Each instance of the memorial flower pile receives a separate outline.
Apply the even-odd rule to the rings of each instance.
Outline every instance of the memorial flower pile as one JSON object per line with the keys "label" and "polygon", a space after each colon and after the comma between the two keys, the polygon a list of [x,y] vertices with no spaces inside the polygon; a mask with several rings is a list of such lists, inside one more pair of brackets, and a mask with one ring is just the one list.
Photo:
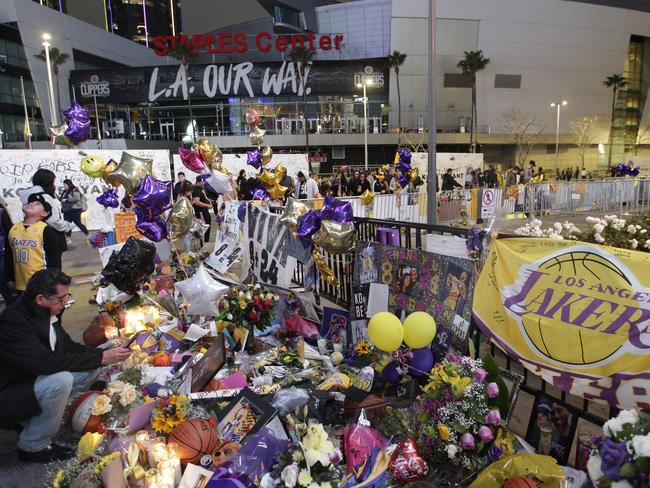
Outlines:
{"label": "memorial flower pile", "polygon": [[94,415],[104,416],[104,423],[114,423],[122,420],[127,417],[130,410],[144,402],[144,398],[138,389],[133,384],[117,380],[108,384],[103,394],[97,396],[93,403],[91,412]]}
{"label": "memorial flower pile", "polygon": [[650,414],[633,410],[622,410],[618,416],[607,421],[603,427],[603,437],[596,439],[592,453],[587,466],[591,480],[597,488],[609,487],[624,488],[648,486],[650,478]]}
{"label": "memorial flower pile", "polygon": [[277,297],[267,289],[257,284],[255,285],[241,285],[230,289],[220,300],[218,305],[219,313],[217,319],[224,325],[231,324],[248,327],[249,325],[253,325],[261,330],[265,329],[270,325],[273,318]]}
{"label": "memorial flower pile", "polygon": [[159,399],[159,402],[152,412],[151,425],[154,430],[159,433],[170,434],[174,428],[185,420],[191,409],[191,405],[186,395],[172,395],[171,397]]}

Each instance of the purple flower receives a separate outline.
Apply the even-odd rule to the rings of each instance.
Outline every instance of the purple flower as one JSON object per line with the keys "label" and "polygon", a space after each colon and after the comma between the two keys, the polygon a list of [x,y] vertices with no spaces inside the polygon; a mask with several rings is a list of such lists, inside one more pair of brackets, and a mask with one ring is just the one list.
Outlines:
{"label": "purple flower", "polygon": [[465,450],[473,450],[475,447],[475,440],[471,433],[466,433],[461,436],[460,443],[461,448]]}
{"label": "purple flower", "polygon": [[425,399],[422,404],[422,409],[426,412],[431,413],[435,411],[436,409],[436,403],[434,400],[430,399]]}
{"label": "purple flower", "polygon": [[623,465],[629,461],[629,455],[625,443],[620,442],[616,442],[609,438],[606,438],[601,448],[600,453],[602,461],[601,464],[601,469],[604,475],[611,480],[616,481],[621,479],[620,470]]}
{"label": "purple flower", "polygon": [[447,353],[446,359],[451,363],[459,364],[460,363],[460,359],[457,355],[450,353],[448,355]]}
{"label": "purple flower", "polygon": [[499,394],[499,388],[497,384],[493,382],[487,385],[487,394],[490,399],[496,398]]}
{"label": "purple flower", "polygon": [[482,383],[485,379],[487,375],[487,373],[484,369],[480,368],[474,372],[473,376],[474,380],[478,383]]}
{"label": "purple flower", "polygon": [[488,458],[491,463],[495,462],[496,461],[502,457],[504,452],[502,447],[496,445],[492,445],[494,446],[491,446],[487,453]]}
{"label": "purple flower", "polygon": [[336,448],[335,450],[329,453],[329,459],[332,464],[338,464],[341,460],[341,453]]}
{"label": "purple flower", "polygon": [[491,429],[487,426],[481,426],[478,431],[478,435],[483,442],[489,442],[493,440],[494,436]]}
{"label": "purple flower", "polygon": [[496,410],[492,410],[486,415],[484,420],[486,424],[496,426],[500,425],[501,421],[500,413],[499,410],[494,409]]}

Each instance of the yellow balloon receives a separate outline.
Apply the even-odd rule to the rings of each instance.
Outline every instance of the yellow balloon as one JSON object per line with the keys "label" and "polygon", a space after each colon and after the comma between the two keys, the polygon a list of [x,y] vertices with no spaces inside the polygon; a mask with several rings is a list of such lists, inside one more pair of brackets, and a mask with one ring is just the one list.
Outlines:
{"label": "yellow balloon", "polygon": [[104,161],[101,157],[93,155],[88,155],[83,157],[80,163],[82,173],[94,178],[98,178],[102,176],[105,166],[106,166]]}
{"label": "yellow balloon", "polygon": [[264,165],[269,163],[271,161],[273,154],[273,152],[270,146],[266,146],[264,147],[263,147],[261,152],[262,154],[261,159],[262,157],[262,162]]}
{"label": "yellow balloon", "polygon": [[387,312],[379,312],[372,317],[368,324],[368,335],[373,345],[379,349],[386,352],[394,352],[401,346],[404,336],[404,329],[399,319],[394,314]]}
{"label": "yellow balloon", "polygon": [[422,311],[418,311],[410,314],[404,321],[403,327],[404,333],[404,342],[410,347],[414,349],[419,349],[428,346],[432,341],[436,333],[436,323],[432,316]]}

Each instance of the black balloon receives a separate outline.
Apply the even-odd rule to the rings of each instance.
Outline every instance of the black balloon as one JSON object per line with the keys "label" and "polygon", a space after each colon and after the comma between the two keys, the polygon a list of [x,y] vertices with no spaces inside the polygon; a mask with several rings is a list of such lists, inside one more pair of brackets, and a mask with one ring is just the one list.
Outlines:
{"label": "black balloon", "polygon": [[103,281],[111,283],[121,291],[131,294],[136,294],[142,284],[148,281],[150,276],[155,270],[154,258],[157,250],[153,244],[143,240],[130,237],[118,253],[114,252],[102,272]]}

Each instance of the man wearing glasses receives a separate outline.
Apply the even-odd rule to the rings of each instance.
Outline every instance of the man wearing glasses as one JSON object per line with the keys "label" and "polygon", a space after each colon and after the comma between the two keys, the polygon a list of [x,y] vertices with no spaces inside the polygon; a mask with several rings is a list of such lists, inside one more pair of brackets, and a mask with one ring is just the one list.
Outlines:
{"label": "man wearing glasses", "polygon": [[70,278],[58,269],[46,269],[35,272],[27,283],[25,293],[0,315],[0,372],[0,429],[12,429],[24,425],[18,441],[18,456],[21,461],[47,462],[69,458],[75,455],[74,450],[51,442],[59,429],[71,392],[86,389],[95,380],[99,366],[121,362],[129,357],[131,350],[121,347],[115,347],[104,351],[79,344],[72,340],[61,325],[61,316],[69,299]]}

